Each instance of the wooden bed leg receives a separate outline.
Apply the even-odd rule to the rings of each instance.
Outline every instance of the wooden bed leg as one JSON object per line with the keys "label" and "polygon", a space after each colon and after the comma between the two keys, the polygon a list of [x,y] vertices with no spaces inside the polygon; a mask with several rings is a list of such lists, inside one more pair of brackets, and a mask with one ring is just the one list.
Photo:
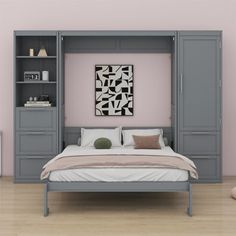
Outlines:
{"label": "wooden bed leg", "polygon": [[44,209],[44,217],[48,216],[49,212],[48,203],[48,185],[49,184],[45,183],[44,192],[44,207],[43,205]]}
{"label": "wooden bed leg", "polygon": [[192,214],[192,185],[193,184],[189,183],[189,204],[188,202],[189,205],[188,206],[187,213],[191,218]]}

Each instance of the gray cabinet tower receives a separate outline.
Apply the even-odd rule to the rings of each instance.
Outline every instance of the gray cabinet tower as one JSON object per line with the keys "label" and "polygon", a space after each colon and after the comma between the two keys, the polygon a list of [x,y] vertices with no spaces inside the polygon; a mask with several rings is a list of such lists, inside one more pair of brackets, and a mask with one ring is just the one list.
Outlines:
{"label": "gray cabinet tower", "polygon": [[221,32],[208,32],[188,31],[186,32],[179,32],[178,85],[178,152],[191,158],[195,163],[199,170],[200,182],[217,182],[221,180],[221,83]]}
{"label": "gray cabinet tower", "polygon": [[[58,71],[58,31],[16,31],[14,37],[15,42],[14,61],[14,86],[15,90],[14,103],[14,113],[15,117],[14,128],[15,154],[14,166],[15,168],[15,182],[39,182],[43,165],[59,152],[58,123],[58,115],[59,111],[58,98],[59,94]],[[52,107],[46,107],[40,106],[28,107],[24,106],[31,96],[39,98],[42,95],[48,95]],[[32,73],[37,71],[42,78],[42,71],[49,71],[49,80],[24,80],[24,72]],[[38,52],[42,47],[46,49],[47,56],[38,56]],[[29,55],[29,49],[34,49],[34,55]]]}

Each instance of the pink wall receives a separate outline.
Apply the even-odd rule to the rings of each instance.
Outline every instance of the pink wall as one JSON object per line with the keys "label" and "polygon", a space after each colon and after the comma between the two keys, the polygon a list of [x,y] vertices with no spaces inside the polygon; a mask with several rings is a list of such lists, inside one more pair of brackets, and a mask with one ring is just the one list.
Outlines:
{"label": "pink wall", "polygon": [[[67,54],[65,58],[65,111],[66,119],[65,121],[67,126],[152,126],[170,126],[171,96],[171,59],[170,54]],[[95,70],[95,64],[134,64],[134,116],[120,117],[103,117],[95,116]]]}
{"label": "pink wall", "polygon": [[234,153],[236,127],[235,123],[236,119],[236,110],[235,106],[236,96],[235,90],[236,86],[235,73],[236,75],[236,68],[235,64],[236,60],[236,29],[232,23],[236,21],[236,0],[230,0],[226,1],[218,0],[148,0],[144,1],[134,0],[122,0],[116,1],[104,0],[22,0],[0,0],[0,30],[1,28],[0,59],[0,128],[3,132],[3,171],[4,175],[12,175],[13,171],[13,111],[12,107],[13,101],[13,74],[12,70],[13,64],[13,30],[26,29],[56,29],[99,30],[117,30],[121,29],[128,30],[146,30],[189,29],[224,30],[223,53],[223,124],[224,128],[223,135],[223,171],[224,175],[236,175],[236,159]]}

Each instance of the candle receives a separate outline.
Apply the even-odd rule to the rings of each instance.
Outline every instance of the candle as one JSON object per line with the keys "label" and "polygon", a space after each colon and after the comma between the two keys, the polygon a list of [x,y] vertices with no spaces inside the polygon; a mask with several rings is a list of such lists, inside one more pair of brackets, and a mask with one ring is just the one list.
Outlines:
{"label": "candle", "polygon": [[31,48],[29,50],[29,56],[34,56],[34,50],[35,49]]}

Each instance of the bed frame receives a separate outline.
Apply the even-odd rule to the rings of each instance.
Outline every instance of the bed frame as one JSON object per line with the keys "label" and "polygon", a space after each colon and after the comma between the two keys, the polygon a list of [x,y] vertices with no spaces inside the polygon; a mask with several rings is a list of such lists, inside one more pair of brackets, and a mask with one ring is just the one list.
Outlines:
{"label": "bed frame", "polygon": [[[48,193],[51,192],[188,192],[188,203],[187,214],[192,217],[192,185],[190,181],[172,182],[165,181],[153,182],[117,182],[113,183],[109,182],[54,182],[47,179],[45,183],[44,192],[44,216],[48,216],[49,212],[48,201]],[[72,144],[77,144],[78,139],[80,136],[81,127],[65,127],[64,132],[64,146]],[[168,141],[170,146],[172,146],[173,135],[171,127],[161,127],[164,132],[164,136]],[[122,127],[123,129],[148,128],[161,128],[159,127]],[[113,127],[98,127],[101,128],[115,128]],[[99,128],[97,127],[85,127],[88,128]],[[190,174],[189,177],[190,180]]]}

